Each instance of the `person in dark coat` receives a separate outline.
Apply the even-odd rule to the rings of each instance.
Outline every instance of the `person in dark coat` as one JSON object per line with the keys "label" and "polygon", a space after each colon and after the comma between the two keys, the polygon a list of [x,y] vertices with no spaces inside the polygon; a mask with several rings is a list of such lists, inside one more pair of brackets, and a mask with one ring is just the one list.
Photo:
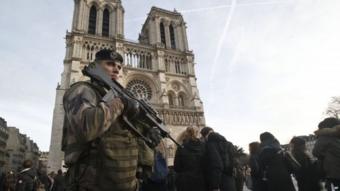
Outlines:
{"label": "person in dark coat", "polygon": [[339,128],[340,122],[337,118],[327,118],[318,124],[319,130],[314,133],[317,135],[317,140],[314,147],[313,151],[313,155],[321,162],[321,166],[327,182],[326,186],[328,190],[340,191],[340,126]]}
{"label": "person in dark coat", "polygon": [[52,182],[45,171],[41,171],[39,172],[38,173],[38,177],[40,181],[44,186],[45,191],[50,191],[50,190],[52,183]]}
{"label": "person in dark coat", "polygon": [[261,145],[261,149],[259,157],[261,171],[263,171],[263,178],[265,182],[268,191],[295,191],[295,189],[292,180],[291,174],[284,159],[279,141],[269,132],[265,132],[260,135]]}
{"label": "person in dark coat", "polygon": [[23,170],[19,172],[16,185],[16,191],[34,191],[38,188],[36,188],[37,174],[36,170],[33,168],[32,167],[32,161],[30,160],[25,160],[23,164]]}
{"label": "person in dark coat", "polygon": [[179,142],[182,142],[182,147],[177,148],[174,161],[174,169],[177,176],[176,181],[177,191],[188,191],[192,190],[199,191],[206,191],[206,187],[204,175],[204,164],[205,148],[204,143],[200,141],[197,137],[197,131],[193,127],[189,127],[181,134]]}
{"label": "person in dark coat", "polygon": [[298,183],[298,190],[301,191],[320,191],[321,189],[320,184],[320,180],[317,174],[317,170],[315,164],[316,163],[313,163],[311,159],[306,152],[306,141],[303,139],[299,137],[294,137],[290,142],[291,150],[293,157],[298,161],[301,166],[298,171],[294,172],[294,175]]}
{"label": "person in dark coat", "polygon": [[266,191],[266,188],[264,183],[262,179],[263,177],[262,171],[260,170],[259,157],[260,147],[260,143],[258,142],[253,142],[249,144],[249,154],[250,152],[249,165],[251,170],[250,175],[251,173],[252,186],[252,190],[255,191]]}
{"label": "person in dark coat", "polygon": [[6,176],[6,186],[5,190],[8,191],[15,191],[16,181],[16,176],[13,171],[9,171]]}
{"label": "person in dark coat", "polygon": [[6,184],[6,174],[4,169],[4,165],[2,164],[0,164],[0,190],[5,190]]}
{"label": "person in dark coat", "polygon": [[206,147],[206,165],[205,163],[206,171],[206,177],[208,188],[209,190],[232,191],[236,191],[235,180],[233,176],[233,172],[235,165],[235,148],[232,143],[228,142],[223,136],[213,131],[213,129],[209,127],[206,127],[201,130],[201,134],[205,141]]}
{"label": "person in dark coat", "polygon": [[61,170],[58,170],[57,174],[54,179],[54,183],[52,189],[52,191],[64,191],[65,189],[65,179]]}

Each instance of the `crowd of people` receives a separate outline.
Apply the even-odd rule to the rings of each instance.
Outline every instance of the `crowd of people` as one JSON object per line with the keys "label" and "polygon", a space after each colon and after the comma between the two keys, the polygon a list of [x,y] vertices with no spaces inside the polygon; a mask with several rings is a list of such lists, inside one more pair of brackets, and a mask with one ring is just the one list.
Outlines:
{"label": "crowd of people", "polygon": [[[249,152],[250,154],[246,163],[241,163],[236,153],[235,146],[224,137],[207,126],[200,131],[200,139],[195,128],[189,127],[178,137],[182,147],[177,147],[174,163],[175,182],[172,177],[168,184],[175,184],[167,188],[170,191],[189,191],[193,190],[198,191],[242,191],[245,184],[249,190],[260,191],[340,191],[340,121],[335,118],[327,118],[318,124],[319,129],[315,131],[316,141],[312,153],[307,152],[306,140],[301,137],[293,137],[290,142],[289,149],[283,149],[281,145],[274,135],[269,132],[265,132],[260,135],[259,140],[249,144]],[[166,189],[150,189],[162,191]]]}
{"label": "crowd of people", "polygon": [[22,169],[16,173],[13,171],[5,172],[2,170],[0,170],[0,191],[62,191],[66,190],[64,177],[64,173],[59,169],[56,175],[55,171],[48,174],[44,171],[38,170],[34,167],[31,160],[25,160],[22,165]]}
{"label": "crowd of people", "polygon": [[[278,140],[270,133],[266,132],[260,135],[260,142],[254,142],[249,145],[250,151],[250,158],[249,163],[251,170],[251,190],[258,191],[294,191],[296,190],[293,184],[292,176],[296,179],[298,187],[298,191],[318,191],[326,189],[328,191],[340,191],[340,123],[338,119],[334,118],[327,118],[318,124],[318,129],[315,133],[317,139],[312,153],[306,153],[306,143],[304,139],[297,137],[292,138],[290,142],[290,148],[288,152],[282,149]],[[323,188],[321,182],[324,182],[326,188]]]}
{"label": "crowd of people", "polygon": [[[329,191],[340,191],[340,121],[335,118],[327,118],[318,124],[319,129],[315,133],[317,139],[312,153],[307,153],[305,139],[298,137],[293,137],[290,142],[290,149],[284,151],[275,136],[268,132],[261,133],[259,141],[249,143],[249,156],[246,163],[241,163],[236,153],[236,147],[224,137],[209,127],[203,128],[199,133],[196,128],[189,127],[177,138],[181,145],[176,150],[173,167],[168,168],[164,153],[156,152],[154,171],[148,181],[140,182],[139,191],[242,191],[244,186],[253,191],[321,191],[325,189]],[[47,174],[34,169],[30,160],[25,160],[22,170],[17,173],[11,171],[6,173],[0,172],[0,190],[9,191],[34,191],[38,190],[53,191],[66,191],[64,175],[60,169],[56,175],[54,172]],[[294,178],[297,182],[297,189],[293,182]]]}

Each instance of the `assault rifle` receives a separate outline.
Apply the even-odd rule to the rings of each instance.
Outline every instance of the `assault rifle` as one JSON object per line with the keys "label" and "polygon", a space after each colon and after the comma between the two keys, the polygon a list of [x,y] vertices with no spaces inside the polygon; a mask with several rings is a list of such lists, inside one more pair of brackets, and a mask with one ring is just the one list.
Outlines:
{"label": "assault rifle", "polygon": [[[136,118],[141,120],[145,123],[152,128],[156,128],[160,131],[162,138],[168,138],[174,142],[177,146],[182,147],[170,134],[168,130],[165,126],[162,120],[158,117],[157,113],[148,103],[143,100],[138,99],[130,92],[126,90],[117,82],[111,79],[109,75],[106,73],[102,67],[95,63],[91,63],[82,70],[83,74],[97,81],[102,84],[107,88],[111,90],[114,96],[119,97],[123,99],[131,99],[136,101],[139,105],[139,113]],[[136,127],[133,120],[130,120],[126,114],[122,114],[122,118],[125,123],[130,131],[137,136],[141,138],[149,145],[156,146],[151,139],[143,135]]]}

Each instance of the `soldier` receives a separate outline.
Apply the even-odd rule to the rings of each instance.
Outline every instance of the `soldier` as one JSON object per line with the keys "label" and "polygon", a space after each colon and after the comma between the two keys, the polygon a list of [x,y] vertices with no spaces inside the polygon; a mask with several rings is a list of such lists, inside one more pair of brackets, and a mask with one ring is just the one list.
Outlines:
{"label": "soldier", "polygon": [[[72,85],[69,90],[65,93],[63,100],[65,115],[63,135],[63,150],[65,153],[65,163],[69,169],[66,176],[67,190],[92,191],[97,190],[104,191],[108,190],[113,191],[134,191],[137,189],[136,172],[141,159],[145,165],[152,165],[153,156],[143,156],[154,152],[146,151],[148,147],[144,144],[133,134],[127,128],[120,118],[124,114],[128,114],[128,116],[136,116],[139,111],[136,103],[132,100],[126,100],[116,97],[99,82],[93,79],[88,82],[78,82]],[[116,52],[103,49],[96,54],[95,63],[101,66],[113,80],[118,80],[122,67],[123,59],[121,55]],[[153,136],[155,143],[160,141],[160,136]],[[140,152],[141,144],[145,150]],[[148,133],[155,134],[151,129]]]}

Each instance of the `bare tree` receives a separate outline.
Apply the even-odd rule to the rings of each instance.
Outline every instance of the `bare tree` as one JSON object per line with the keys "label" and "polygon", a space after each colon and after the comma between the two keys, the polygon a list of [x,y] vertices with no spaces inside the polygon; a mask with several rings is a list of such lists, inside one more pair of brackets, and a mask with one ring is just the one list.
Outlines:
{"label": "bare tree", "polygon": [[339,118],[340,114],[340,96],[334,96],[336,97],[332,97],[330,103],[329,101],[328,107],[326,111],[326,115],[330,116],[331,117]]}

